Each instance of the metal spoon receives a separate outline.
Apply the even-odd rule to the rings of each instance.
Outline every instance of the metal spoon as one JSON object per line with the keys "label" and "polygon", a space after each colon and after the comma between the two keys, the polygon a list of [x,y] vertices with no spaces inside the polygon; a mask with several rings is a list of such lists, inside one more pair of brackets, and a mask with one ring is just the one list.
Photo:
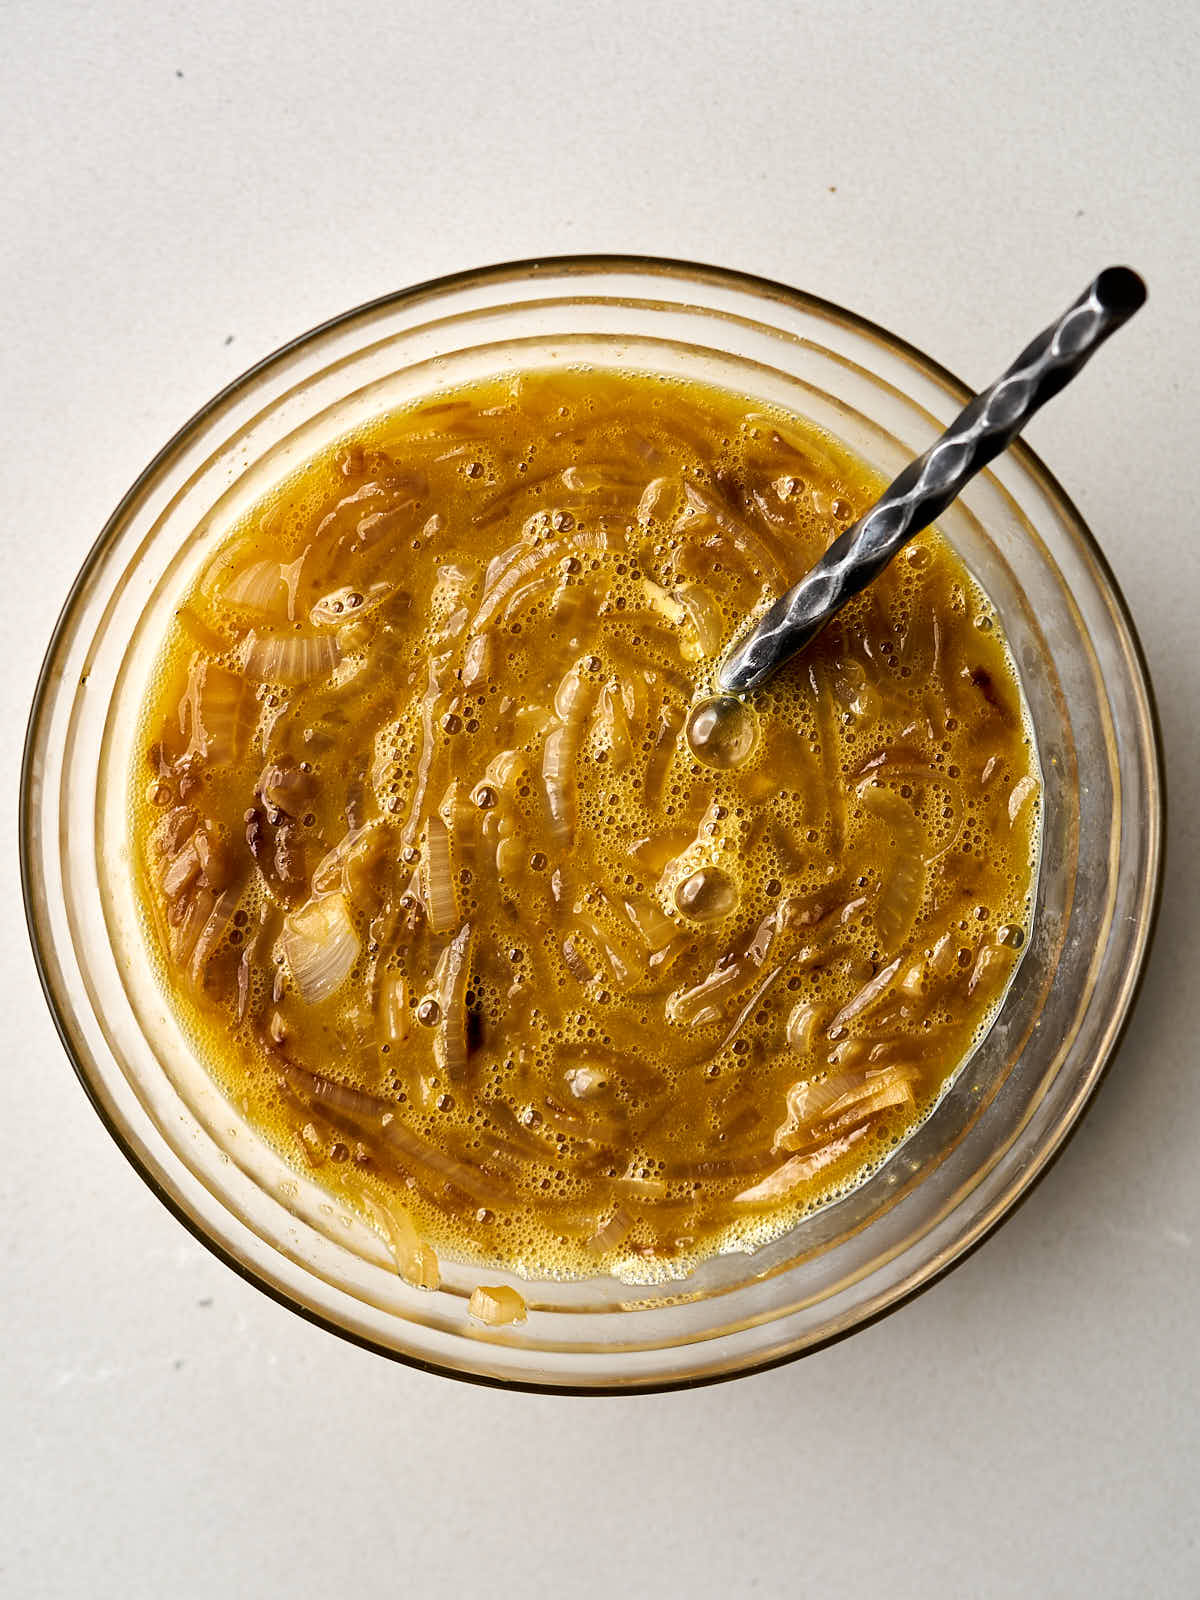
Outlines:
{"label": "metal spoon", "polygon": [[1125,266],[1103,271],[1064,314],[1037,337],[998,380],[974,398],[934,444],[900,473],[871,509],[841,534],[818,562],[796,585],[780,598],[727,655],[718,673],[718,684],[726,694],[742,695],[760,686],[792,656],[807,646],[846,602],[873,581],[909,539],[934,521],[958,495],[968,481],[1011,442],[1036,411],[1079,372],[1101,344],[1142,306],[1147,290],[1140,276]]}

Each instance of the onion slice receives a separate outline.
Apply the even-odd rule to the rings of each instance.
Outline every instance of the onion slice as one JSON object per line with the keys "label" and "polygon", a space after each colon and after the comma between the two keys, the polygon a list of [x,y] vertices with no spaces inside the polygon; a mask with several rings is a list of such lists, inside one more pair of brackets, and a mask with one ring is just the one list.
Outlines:
{"label": "onion slice", "polygon": [[750,564],[756,576],[779,592],[787,587],[787,575],[774,553],[763,539],[724,500],[690,478],[684,485],[687,504],[692,516],[709,516],[738,551]]}
{"label": "onion slice", "polygon": [[284,919],[281,944],[289,969],[305,1004],[318,1004],[334,993],[348,977],[359,955],[360,945],[345,897],[338,892],[311,899]]}
{"label": "onion slice", "polygon": [[696,582],[684,582],[674,592],[674,596],[684,611],[694,631],[701,654],[705,658],[713,657],[720,648],[725,632],[724,618],[708,590]]}
{"label": "onion slice", "polygon": [[518,1291],[508,1286],[488,1286],[480,1285],[473,1290],[468,1305],[468,1312],[471,1317],[488,1326],[498,1326],[525,1322],[527,1313],[525,1301]]}
{"label": "onion slice", "polygon": [[859,789],[864,804],[889,830],[891,847],[886,857],[889,867],[874,915],[875,924],[879,931],[882,949],[889,953],[898,949],[910,932],[920,907],[925,881],[925,868],[921,845],[921,832],[911,805],[892,790],[879,786],[870,786]]}
{"label": "onion slice", "polygon": [[564,847],[570,844],[574,833],[576,811],[574,785],[575,768],[585,723],[596,697],[597,686],[576,665],[569,670],[560,683],[555,698],[556,720],[547,734],[543,750],[542,774],[552,837],[556,845]]}
{"label": "onion slice", "polygon": [[826,1131],[831,1134],[838,1133],[876,1116],[882,1111],[897,1105],[912,1105],[914,1098],[911,1083],[904,1077],[897,1075],[890,1079],[864,1085],[862,1090],[847,1095],[845,1108],[841,1109],[836,1105],[829,1110],[826,1119]]}
{"label": "onion slice", "polygon": [[766,960],[772,948],[777,931],[776,914],[772,911],[761,921],[749,942],[739,953],[736,946],[721,957],[701,982],[689,988],[677,989],[668,996],[665,1013],[669,1022],[692,1026],[714,1021],[720,1013],[717,1003],[731,997],[747,985]]}
{"label": "onion slice", "polygon": [[917,1067],[897,1065],[873,1072],[850,1071],[838,1073],[817,1081],[802,1081],[793,1085],[787,1095],[787,1119],[775,1132],[774,1149],[795,1150],[819,1137],[814,1131],[820,1124],[828,1124],[821,1137],[864,1120],[893,1105],[912,1104],[914,1097],[912,1083],[920,1075]]}
{"label": "onion slice", "polygon": [[585,986],[595,978],[596,974],[580,953],[575,935],[567,935],[562,944],[562,953],[564,962],[571,975],[578,984]]}
{"label": "onion slice", "polygon": [[216,907],[217,898],[211,890],[199,884],[191,896],[179,902],[180,908],[185,908],[181,920],[176,924],[172,919],[170,927],[171,952],[176,965],[184,970],[190,967],[196,946]]}
{"label": "onion slice", "polygon": [[470,689],[485,681],[493,670],[496,643],[495,636],[489,633],[476,633],[470,640],[464,653],[461,681],[464,689]]}
{"label": "onion slice", "polygon": [[833,1139],[808,1154],[794,1156],[758,1183],[732,1197],[735,1205],[752,1205],[769,1203],[782,1197],[844,1156],[870,1130],[866,1125],[838,1138]]}
{"label": "onion slice", "polygon": [[168,901],[175,901],[189,889],[201,873],[201,864],[194,834],[183,846],[163,874],[161,882],[162,891]]}
{"label": "onion slice", "polygon": [[678,735],[684,720],[683,710],[673,705],[665,705],[661,708],[658,734],[647,764],[644,788],[645,804],[652,810],[656,810],[662,801],[664,789],[672,761],[676,752]]}
{"label": "onion slice", "polygon": [[835,1015],[830,1023],[828,1031],[831,1035],[868,1008],[888,990],[899,972],[903,957],[896,957],[859,990]]}
{"label": "onion slice", "polygon": [[338,645],[328,634],[297,632],[284,633],[252,632],[246,637],[239,653],[239,666],[244,677],[256,682],[291,684],[304,683],[330,672],[339,660]]}
{"label": "onion slice", "polygon": [[664,515],[667,508],[676,495],[678,488],[678,481],[669,477],[662,476],[649,480],[637,505],[636,516],[639,523],[647,524]]}
{"label": "onion slice", "polygon": [[777,965],[757,984],[718,1044],[715,1054],[718,1055],[733,1044],[752,1013],[775,982],[784,971],[783,963]]}
{"label": "onion slice", "polygon": [[625,699],[619,681],[614,678],[601,689],[598,706],[598,720],[607,744],[613,768],[619,770],[623,769],[633,757],[633,747]]}
{"label": "onion slice", "polygon": [[363,859],[372,848],[377,853],[386,841],[377,823],[371,822],[350,831],[321,858],[311,875],[311,886],[314,898],[336,891],[350,897],[353,888],[352,869],[363,864]]}
{"label": "onion slice", "polygon": [[820,1009],[817,1005],[809,1002],[800,1002],[793,1009],[788,1018],[786,1033],[787,1041],[790,1048],[798,1053],[804,1053],[811,1049]]}
{"label": "onion slice", "polygon": [[403,973],[389,973],[382,982],[378,1009],[378,1018],[384,1042],[390,1045],[400,1045],[406,1042],[411,1030],[411,1019],[409,1011],[409,996],[407,979]]}
{"label": "onion slice", "polygon": [[226,602],[269,614],[278,610],[283,584],[279,562],[265,559],[251,562],[236,573],[223,587],[222,597]]}
{"label": "onion slice", "polygon": [[651,954],[661,951],[673,940],[679,931],[677,924],[664,912],[656,902],[639,898],[623,900],[625,912]]}
{"label": "onion slice", "polygon": [[445,1153],[428,1143],[399,1120],[395,1105],[289,1062],[283,1068],[284,1081],[303,1104],[318,1108],[329,1117],[353,1128],[361,1137],[374,1140],[383,1154],[403,1165],[406,1175],[412,1175],[424,1190],[435,1196],[449,1183],[472,1199],[477,1206],[495,1206],[509,1203],[511,1196],[508,1188],[476,1167]]}
{"label": "onion slice", "polygon": [[469,924],[464,924],[444,953],[439,1000],[441,1015],[435,1045],[435,1058],[451,1082],[461,1082],[467,1074],[466,993],[469,978],[471,929]]}
{"label": "onion slice", "polygon": [[451,660],[451,654],[447,652],[430,658],[428,679],[420,704],[421,744],[417,765],[415,788],[403,833],[403,843],[410,847],[419,835],[438,744],[434,718],[443,692],[443,679]]}
{"label": "onion slice", "polygon": [[543,546],[530,548],[516,560],[505,566],[490,585],[485,587],[478,609],[471,625],[471,633],[478,633],[488,627],[497,617],[511,596],[536,574],[548,572],[564,552],[561,542],[553,541]]}
{"label": "onion slice", "polygon": [[357,620],[386,600],[392,591],[388,583],[376,582],[364,590],[352,584],[344,585],[327,593],[314,603],[309,614],[311,623],[318,627],[338,627],[347,622]]}
{"label": "onion slice", "polygon": [[425,873],[426,877],[424,898],[431,930],[438,934],[447,933],[459,920],[458,909],[451,864],[450,831],[440,815],[432,814],[426,823]]}
{"label": "onion slice", "polygon": [[987,988],[992,987],[994,979],[988,975],[995,969],[1003,972],[1011,963],[1011,953],[996,945],[985,944],[981,949],[972,970],[967,986],[967,996],[973,995],[982,982]]}
{"label": "onion slice", "polygon": [[193,984],[200,988],[203,981],[207,964],[230,928],[242,897],[243,885],[239,884],[225,890],[216,901],[196,940],[191,959],[191,976]]}
{"label": "onion slice", "polygon": [[597,1230],[587,1242],[589,1249],[597,1253],[607,1253],[617,1249],[624,1242],[632,1228],[635,1220],[626,1208],[619,1204],[604,1223]]}
{"label": "onion slice", "polygon": [[394,1258],[399,1276],[413,1287],[433,1291],[440,1286],[440,1270],[437,1256],[433,1248],[421,1240],[409,1215],[393,1200],[384,1201],[364,1192],[361,1198],[365,1208],[383,1235]]}
{"label": "onion slice", "polygon": [[179,703],[180,732],[188,739],[186,759],[199,759],[211,765],[230,763],[240,754],[252,728],[255,708],[252,694],[244,680],[226,671],[197,652],[189,666],[187,687]]}

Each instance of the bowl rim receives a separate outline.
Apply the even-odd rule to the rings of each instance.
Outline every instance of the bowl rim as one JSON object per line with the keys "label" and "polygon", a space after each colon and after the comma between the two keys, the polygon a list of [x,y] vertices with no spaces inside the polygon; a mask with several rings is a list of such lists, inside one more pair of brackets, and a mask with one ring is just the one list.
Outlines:
{"label": "bowl rim", "polygon": [[878,1309],[808,1344],[735,1368],[631,1385],[546,1383],[468,1370],[383,1345],[294,1298],[258,1273],[194,1220],[161,1182],[108,1111],[76,1049],[53,981],[49,945],[35,906],[34,816],[34,765],[44,709],[54,678],[55,662],[80,597],[129,510],[156,475],[213,414],[302,347],[375,312],[415,304],[425,297],[547,275],[561,279],[574,272],[644,272],[675,281],[703,281],[776,301],[841,323],[890,347],[964,404],[975,392],[946,367],[905,338],[839,303],[765,276],[674,257],[602,252],[528,257],[440,275],[370,299],[318,323],[264,355],[199,407],[151,458],[120,499],[88,551],[58,613],[38,673],[24,738],[19,781],[18,848],[22,903],[36,971],[54,1026],[81,1087],[114,1143],[160,1203],[218,1260],[279,1305],[346,1341],[413,1369],[491,1388],[541,1394],[593,1396],[664,1393],[722,1383],[774,1369],[831,1346],[882,1320],[930,1289],[985,1243],[1023,1204],[1061,1156],[1114,1062],[1140,996],[1160,911],[1165,877],[1167,806],[1165,751],[1157,700],[1143,645],[1123,591],[1098,541],[1058,478],[1022,438],[1008,449],[1073,524],[1123,627],[1144,701],[1152,760],[1147,799],[1152,836],[1146,876],[1151,892],[1134,956],[1136,969],[1105,1053],[1076,1112],[1037,1153],[998,1208],[942,1264]]}

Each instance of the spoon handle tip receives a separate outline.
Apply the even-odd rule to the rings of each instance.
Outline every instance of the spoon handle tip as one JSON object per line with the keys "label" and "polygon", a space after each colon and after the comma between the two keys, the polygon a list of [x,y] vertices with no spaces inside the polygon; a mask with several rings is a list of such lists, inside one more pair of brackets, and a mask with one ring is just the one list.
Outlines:
{"label": "spoon handle tip", "polygon": [[1064,313],[1033,340],[998,380],[971,400],[938,440],[900,473],[871,508],[834,541],[820,561],[763,616],[728,654],[717,675],[721,690],[740,695],[760,686],[791,656],[808,645],[847,601],[872,582],[909,539],[933,522],[959,494],[969,480],[1008,446],[1039,408],[1076,375],[1105,340],[1140,308],[1147,296],[1144,281],[1129,267],[1117,266],[1104,270]]}

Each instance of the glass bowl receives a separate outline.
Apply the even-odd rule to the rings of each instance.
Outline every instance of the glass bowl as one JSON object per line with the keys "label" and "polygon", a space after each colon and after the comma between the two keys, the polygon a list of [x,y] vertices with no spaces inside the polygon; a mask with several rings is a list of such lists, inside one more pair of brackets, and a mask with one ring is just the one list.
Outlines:
{"label": "glass bowl", "polygon": [[[441,1290],[423,1293],[399,1281],[380,1239],[265,1143],[215,1086],[166,1002],[142,946],[129,866],[125,797],[137,708],[169,609],[239,513],[299,462],[368,417],[434,389],[521,366],[587,363],[695,376],[806,413],[888,477],[930,442],[968,397],[965,387],[921,353],[853,314],[782,285],[681,262],[601,257],[519,263],[442,279],[352,310],[288,345],[230,385],[182,429],[135,483],[100,536],[74,586],[51,641],[32,710],[22,781],[21,847],[27,916],[44,989],[77,1074],[116,1141],[164,1203],[232,1268],[301,1315],[391,1357],[460,1377],[542,1390],[638,1391],[718,1379],[781,1361],[848,1333],[927,1285],[993,1228],[1051,1161],[1097,1085],[1132,1003],[1152,931],[1160,877],[1164,799],[1154,710],[1141,649],[1102,554],[1059,485],[1020,442],[975,481],[938,524],[998,607],[1022,676],[1045,777],[1042,864],[1029,946],[992,1028],[932,1115],[868,1182],[756,1253],[717,1256],[682,1281],[634,1288],[610,1278],[528,1282],[447,1260]],[[465,1315],[476,1283],[516,1282],[530,1307],[525,1324],[488,1329]]]}

